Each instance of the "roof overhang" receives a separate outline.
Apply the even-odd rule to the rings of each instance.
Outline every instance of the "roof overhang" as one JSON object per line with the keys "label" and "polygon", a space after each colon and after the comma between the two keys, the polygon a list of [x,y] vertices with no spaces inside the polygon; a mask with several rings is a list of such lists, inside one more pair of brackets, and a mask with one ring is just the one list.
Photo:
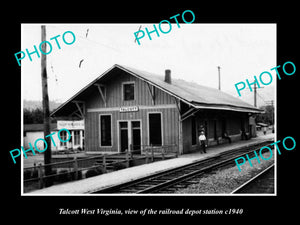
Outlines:
{"label": "roof overhang", "polygon": [[238,112],[255,113],[263,113],[263,110],[262,110],[255,108],[247,108],[230,105],[213,104],[209,104],[197,103],[193,102],[194,107],[198,109],[206,109],[223,110],[234,111]]}

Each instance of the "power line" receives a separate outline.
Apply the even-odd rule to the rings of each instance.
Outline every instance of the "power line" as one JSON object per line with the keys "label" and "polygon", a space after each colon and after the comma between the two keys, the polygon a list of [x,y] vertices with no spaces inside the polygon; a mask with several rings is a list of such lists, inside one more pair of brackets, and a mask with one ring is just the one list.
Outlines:
{"label": "power line", "polygon": [[[137,32],[139,32],[141,29],[142,25],[141,24]],[[136,42],[138,35],[138,33],[135,39],[135,43]]]}
{"label": "power line", "polygon": [[[92,42],[88,44],[95,44],[103,46],[107,48],[113,49],[114,50],[120,52],[119,50],[109,45],[104,44],[94,40],[92,40],[89,38],[87,38],[88,35],[86,34],[89,34],[91,29],[89,27],[86,32],[85,36],[79,35],[77,32],[76,37],[80,38],[82,40],[87,41],[87,43],[90,42]],[[51,28],[56,28],[60,30],[64,31],[66,30],[58,26],[55,26],[51,25]],[[81,46],[77,46],[80,47],[81,49]],[[104,36],[103,34],[102,36]]]}
{"label": "power line", "polygon": [[265,103],[266,105],[267,103],[261,95],[257,92],[256,93]]}

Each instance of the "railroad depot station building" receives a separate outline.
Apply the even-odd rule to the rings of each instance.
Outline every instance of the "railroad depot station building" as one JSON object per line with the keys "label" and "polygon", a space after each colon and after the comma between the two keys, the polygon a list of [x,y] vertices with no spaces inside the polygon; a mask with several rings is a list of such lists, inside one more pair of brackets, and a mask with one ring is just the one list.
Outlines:
{"label": "railroad depot station building", "polygon": [[234,141],[241,140],[242,136],[249,138],[255,134],[255,124],[252,116],[262,111],[238,99],[219,90],[178,79],[171,79],[171,70],[166,70],[164,75],[158,75],[116,64],[86,86],[55,110],[50,116],[60,119],[77,120],[84,120],[85,148],[86,153],[99,153],[122,152],[128,149],[142,151],[148,146],[163,146],[174,145],[175,150],[182,154],[195,151],[199,149],[198,137],[201,130],[205,132],[208,142],[208,146],[220,144],[229,142],[224,137],[225,132]]}

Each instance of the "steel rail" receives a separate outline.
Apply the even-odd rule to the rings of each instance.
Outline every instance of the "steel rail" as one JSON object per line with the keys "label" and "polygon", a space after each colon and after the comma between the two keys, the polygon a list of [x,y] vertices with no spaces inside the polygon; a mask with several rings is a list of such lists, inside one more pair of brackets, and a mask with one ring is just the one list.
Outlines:
{"label": "steel rail", "polygon": [[[215,169],[219,167],[223,167],[229,164],[233,164],[235,159],[244,155],[253,153],[254,150],[257,150],[258,146],[262,146],[270,141],[266,141],[252,146],[247,146],[242,148],[236,149],[237,148],[224,152],[222,152],[211,157],[206,159],[198,160],[195,162],[182,166],[170,169],[166,171],[159,172],[151,175],[134,180],[121,184],[106,188],[98,190],[92,193],[123,193],[122,190],[128,190],[124,192],[130,191],[137,194],[144,193],[151,193],[156,192],[174,185],[187,180],[211,170]],[[134,188],[139,186],[142,187],[142,190]],[[215,163],[211,165],[204,165],[212,162],[215,162]],[[216,163],[215,159],[222,160]],[[169,178],[173,176],[175,178]]]}
{"label": "steel rail", "polygon": [[[154,193],[165,189],[176,184],[189,180],[196,176],[201,175],[202,175],[206,172],[219,168],[221,168],[229,164],[234,164],[233,160],[239,157],[244,156],[244,155],[253,153],[253,149],[244,153],[226,159],[215,163],[211,165],[201,168],[201,165],[195,165],[195,170],[193,171],[178,177],[171,179],[167,181],[150,187],[137,192],[136,191],[137,194],[144,193]],[[196,166],[200,166],[199,170]]]}
{"label": "steel rail", "polygon": [[240,186],[231,192],[230,194],[236,194],[241,193],[251,185],[258,180],[267,173],[271,170],[274,169],[274,163],[262,171],[258,174],[248,180]]}

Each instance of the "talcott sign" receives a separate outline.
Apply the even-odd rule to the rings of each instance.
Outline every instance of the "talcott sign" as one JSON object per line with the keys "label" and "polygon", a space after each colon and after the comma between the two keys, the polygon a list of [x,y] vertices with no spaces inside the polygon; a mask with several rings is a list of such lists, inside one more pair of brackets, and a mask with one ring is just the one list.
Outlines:
{"label": "talcott sign", "polygon": [[57,121],[57,129],[60,129],[65,128],[69,130],[76,129],[84,129],[84,122],[83,120],[77,121],[68,121],[60,120],[62,121]]}
{"label": "talcott sign", "polygon": [[123,112],[135,112],[139,110],[138,106],[130,106],[126,107],[120,107],[120,110],[118,111]]}

